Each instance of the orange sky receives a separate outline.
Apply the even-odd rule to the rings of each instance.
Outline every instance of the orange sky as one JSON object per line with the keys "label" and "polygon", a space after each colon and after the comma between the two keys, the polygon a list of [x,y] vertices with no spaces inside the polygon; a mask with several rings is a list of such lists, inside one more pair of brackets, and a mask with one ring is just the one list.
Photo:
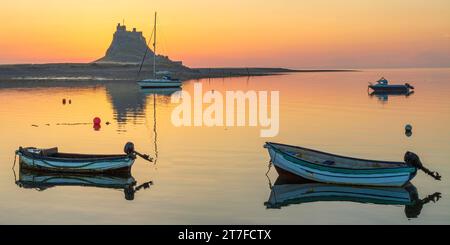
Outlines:
{"label": "orange sky", "polygon": [[112,39],[116,24],[124,19],[129,29],[136,27],[148,37],[153,24],[153,13],[156,9],[159,14],[159,50],[174,59],[183,61],[186,65],[195,67],[234,66],[280,66],[296,68],[329,68],[450,66],[450,1],[446,0],[326,0],[307,1],[297,0],[244,0],[211,1],[205,0],[159,0],[155,1],[141,0],[39,0],[2,0],[0,4],[0,63],[89,62],[103,56]]}

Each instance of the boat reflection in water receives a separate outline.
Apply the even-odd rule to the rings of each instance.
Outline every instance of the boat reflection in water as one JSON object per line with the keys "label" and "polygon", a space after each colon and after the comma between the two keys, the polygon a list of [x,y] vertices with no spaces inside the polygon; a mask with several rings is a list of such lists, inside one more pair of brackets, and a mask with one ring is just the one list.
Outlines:
{"label": "boat reflection in water", "polygon": [[138,186],[136,181],[130,173],[116,174],[80,174],[58,173],[39,172],[37,171],[27,170],[20,167],[18,179],[16,177],[15,171],[14,173],[16,186],[17,185],[22,188],[29,189],[35,189],[39,191],[44,191],[50,188],[66,186],[90,187],[121,190],[123,190],[125,199],[130,201],[134,200],[136,192],[142,189],[148,189],[154,183],[151,181],[147,182]]}
{"label": "boat reflection in water", "polygon": [[383,103],[387,103],[389,99],[389,97],[395,97],[403,96],[407,98],[408,97],[413,94],[414,94],[414,91],[392,91],[388,92],[373,92],[369,94],[370,97],[374,97],[378,98],[379,102]]}
{"label": "boat reflection in water", "polygon": [[179,87],[177,88],[141,88],[141,92],[145,94],[146,95],[155,95],[170,96],[175,93],[182,90]]}
{"label": "boat reflection in water", "polygon": [[326,202],[350,202],[383,205],[405,205],[405,214],[407,218],[418,218],[424,205],[430,202],[437,202],[441,197],[441,193],[437,192],[422,199],[419,198],[417,190],[410,182],[403,187],[374,187],[354,186],[336,185],[313,182],[308,180],[299,178],[295,180],[278,177],[274,186],[271,185],[271,191],[269,199],[264,205],[269,209],[280,209],[286,206],[305,203]]}
{"label": "boat reflection in water", "polygon": [[141,92],[145,94],[145,95],[149,97],[152,96],[153,98],[153,131],[154,139],[153,137],[154,145],[154,157],[153,161],[155,165],[157,164],[159,156],[158,147],[158,142],[157,121],[157,101],[156,97],[159,96],[161,100],[167,103],[169,103],[171,99],[171,97],[170,96],[181,90],[180,86],[175,88],[141,88]]}

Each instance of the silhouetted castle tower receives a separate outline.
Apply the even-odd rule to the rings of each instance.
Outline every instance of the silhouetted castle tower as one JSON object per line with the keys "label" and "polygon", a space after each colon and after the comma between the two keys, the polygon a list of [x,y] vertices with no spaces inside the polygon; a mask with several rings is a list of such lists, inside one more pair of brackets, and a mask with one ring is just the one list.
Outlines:
{"label": "silhouetted castle tower", "polygon": [[[126,26],[119,23],[116,27],[112,42],[106,52],[105,57],[93,62],[96,63],[127,63],[140,64],[147,48],[147,54],[145,62],[146,64],[143,68],[144,73],[152,71],[153,57],[154,53],[147,45],[146,40],[142,32],[138,32],[135,27],[130,31],[128,31]],[[167,56],[157,55],[156,59],[157,65],[159,70],[170,71],[179,71],[183,69],[190,69],[182,65],[182,61],[172,61]],[[149,74],[142,74],[147,76]]]}
{"label": "silhouetted castle tower", "polygon": [[95,62],[116,62],[133,63],[137,63],[141,62],[146,49],[148,49],[148,56],[151,57],[153,56],[153,52],[149,49],[146,43],[146,40],[143,35],[142,32],[138,32],[134,27],[132,31],[127,31],[126,26],[119,23],[116,28],[116,31],[113,36],[113,40],[104,57]]}

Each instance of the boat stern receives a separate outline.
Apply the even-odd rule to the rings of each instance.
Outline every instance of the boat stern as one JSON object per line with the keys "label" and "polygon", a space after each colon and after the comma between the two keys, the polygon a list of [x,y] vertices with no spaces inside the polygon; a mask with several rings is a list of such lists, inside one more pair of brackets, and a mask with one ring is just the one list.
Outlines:
{"label": "boat stern", "polygon": [[274,163],[275,158],[275,154],[276,154],[271,142],[266,142],[263,147],[268,150],[268,151],[270,158],[270,162],[273,163]]}

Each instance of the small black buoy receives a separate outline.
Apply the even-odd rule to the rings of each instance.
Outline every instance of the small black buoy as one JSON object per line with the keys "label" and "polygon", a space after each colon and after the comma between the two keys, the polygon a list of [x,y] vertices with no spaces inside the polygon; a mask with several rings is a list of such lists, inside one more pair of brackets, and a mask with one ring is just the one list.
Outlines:
{"label": "small black buoy", "polygon": [[70,105],[72,102],[70,98],[68,102],[69,102]]}
{"label": "small black buoy", "polygon": [[62,101],[62,104],[65,105],[66,104],[66,100],[65,97]]}
{"label": "small black buoy", "polygon": [[411,137],[412,135],[412,131],[406,131],[405,134],[407,137]]}
{"label": "small black buoy", "polygon": [[408,131],[406,132],[411,131],[412,131],[412,126],[409,124],[408,123],[405,127],[405,131]]}
{"label": "small black buoy", "polygon": [[405,127],[405,135],[408,137],[412,136],[412,126],[409,124],[408,123]]}
{"label": "small black buoy", "polygon": [[105,124],[108,125],[112,124],[111,123],[107,121]]}

